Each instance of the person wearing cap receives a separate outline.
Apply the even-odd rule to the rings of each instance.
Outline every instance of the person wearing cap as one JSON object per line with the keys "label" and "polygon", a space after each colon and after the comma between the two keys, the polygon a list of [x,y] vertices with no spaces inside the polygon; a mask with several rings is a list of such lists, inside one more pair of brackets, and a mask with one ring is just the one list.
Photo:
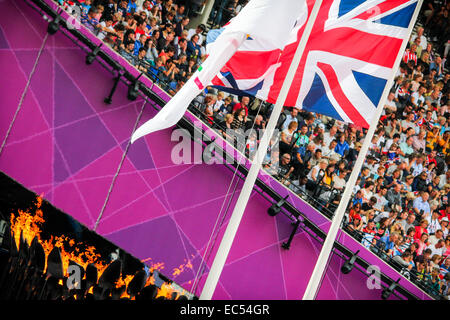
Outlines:
{"label": "person wearing cap", "polygon": [[351,230],[361,231],[363,226],[362,218],[361,217],[359,214],[355,214],[353,217],[352,221],[350,222],[348,226],[350,229]]}
{"label": "person wearing cap", "polygon": [[442,230],[443,234],[443,238],[447,237],[449,235],[449,231],[448,227],[449,223],[449,219],[447,217],[443,217],[440,221],[440,230]]}

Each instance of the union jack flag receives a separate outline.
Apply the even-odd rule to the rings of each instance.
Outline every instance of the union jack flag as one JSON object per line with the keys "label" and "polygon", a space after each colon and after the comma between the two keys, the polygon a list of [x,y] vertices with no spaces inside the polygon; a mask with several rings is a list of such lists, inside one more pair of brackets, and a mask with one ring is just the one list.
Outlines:
{"label": "union jack flag", "polygon": [[[404,39],[409,37],[408,28],[417,4],[417,0],[370,0],[366,1],[350,0],[324,0],[315,22],[284,106],[293,106],[333,117],[339,120],[367,128],[374,113],[390,76]],[[239,94],[250,94],[271,103],[275,103],[290,64],[301,37],[305,24],[301,17],[293,28],[291,40],[282,51],[266,44],[254,42],[250,35],[235,55],[231,58],[212,83],[224,90]],[[307,5],[309,15],[315,2],[308,0]]]}

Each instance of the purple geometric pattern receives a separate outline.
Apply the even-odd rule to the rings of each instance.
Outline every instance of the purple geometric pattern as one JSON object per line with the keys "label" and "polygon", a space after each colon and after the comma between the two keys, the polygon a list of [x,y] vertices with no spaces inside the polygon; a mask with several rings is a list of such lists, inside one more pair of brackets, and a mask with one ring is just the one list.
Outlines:
{"label": "purple geometric pattern", "polygon": [[[49,37],[22,107],[0,158],[0,170],[39,194],[89,228],[93,228],[100,213],[143,104],[141,98],[131,103],[126,97],[127,87],[120,82],[110,105],[104,105],[103,100],[110,91],[113,81],[111,74],[97,63],[87,66],[84,61],[85,54],[61,33]],[[187,289],[191,288],[222,205],[231,204],[217,237],[217,242],[209,256],[196,293],[200,293],[208,271],[242,186],[240,180],[234,192],[227,193],[233,173],[223,165],[189,164],[175,165],[171,159],[171,151],[177,142],[171,140],[172,131],[168,129],[149,135],[130,146],[106,205],[97,232],[141,260],[165,263],[162,272]],[[266,212],[271,203],[254,191],[249,202],[213,299],[301,299],[321,248],[317,241],[300,229],[295,236],[290,250],[285,250],[279,245],[289,237],[292,226],[285,216],[269,217]],[[4,0],[0,2],[0,67],[8,77],[0,77],[0,85],[3,103],[0,113],[0,140],[4,138],[46,32],[47,24],[25,1]],[[343,276],[339,270],[343,260],[333,257],[317,298],[324,299],[380,299],[380,290],[368,290],[365,285],[366,275],[356,272]],[[289,200],[323,230],[327,230],[331,222],[296,197],[291,195]],[[262,177],[282,196],[290,194],[288,190],[269,177]],[[141,124],[155,115],[156,111],[147,103],[140,120]],[[189,261],[193,267],[176,276],[172,276],[173,270]],[[349,240],[345,243],[358,247]]]}

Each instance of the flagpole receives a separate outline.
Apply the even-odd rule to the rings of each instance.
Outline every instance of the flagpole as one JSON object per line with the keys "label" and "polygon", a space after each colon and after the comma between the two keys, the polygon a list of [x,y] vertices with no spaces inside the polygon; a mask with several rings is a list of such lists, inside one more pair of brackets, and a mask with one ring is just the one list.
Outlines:
{"label": "flagpole", "polygon": [[311,12],[311,16],[308,20],[292,61],[287,73],[271,115],[253,161],[229,222],[221,242],[200,296],[200,300],[211,300],[224,266],[230,250],[244,212],[254,186],[257,177],[262,165],[262,163],[281,112],[302,56],[305,47],[318,13],[322,0],[317,0]]}
{"label": "flagpole", "polygon": [[392,69],[391,76],[387,83],[380,100],[373,118],[371,121],[369,129],[362,146],[343,194],[341,200],[332,220],[332,223],[328,232],[307,287],[302,300],[314,300],[316,296],[332,249],[349,201],[352,195],[352,191],[355,185],[376,129],[380,117],[383,110],[384,104],[390,89],[392,86],[396,72],[399,66],[410,35],[420,10],[421,5],[423,0],[418,0],[418,2],[409,25],[407,33],[408,37],[404,39]]}

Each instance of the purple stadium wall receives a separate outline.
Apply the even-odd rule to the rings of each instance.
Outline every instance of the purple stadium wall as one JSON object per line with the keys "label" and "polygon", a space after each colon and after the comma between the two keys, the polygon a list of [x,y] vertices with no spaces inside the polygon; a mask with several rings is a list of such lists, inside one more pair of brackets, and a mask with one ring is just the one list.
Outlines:
{"label": "purple stadium wall", "polygon": [[[112,75],[97,62],[89,66],[85,64],[83,51],[65,36],[59,33],[49,37],[32,79],[30,87],[0,158],[0,170],[49,201],[92,230],[97,220],[143,104],[142,98],[131,103],[126,97],[127,87],[120,83],[110,106],[103,103],[112,86]],[[201,164],[173,165],[170,152],[176,143],[171,141],[171,130],[164,130],[145,137],[131,146],[112,190],[97,231],[101,235],[147,263],[165,263],[162,272],[189,290],[199,267],[207,243],[224,200],[232,198],[229,217],[240,190],[241,181],[234,193],[226,194],[233,174],[226,166]],[[301,299],[321,248],[320,244],[303,230],[298,231],[289,250],[282,249],[280,244],[287,239],[291,230],[290,222],[285,216],[269,217],[266,212],[270,203],[255,191],[251,197],[213,299]],[[0,0],[0,68],[3,72],[0,82],[2,101],[0,111],[0,140],[3,141],[21,97],[46,33],[47,22],[23,0]],[[345,276],[339,270],[344,260],[335,256],[331,259],[318,299],[380,299],[381,289],[368,290],[366,284],[367,276],[357,270]],[[291,193],[289,200],[324,231],[328,230],[330,221]],[[363,249],[361,254],[369,263],[378,264],[387,275],[396,280],[399,274],[369,252]],[[338,240],[354,252],[362,247],[349,236],[341,232]],[[422,300],[430,298],[404,278],[401,284]],[[289,194],[288,190],[272,179],[266,178],[269,184],[283,196]],[[156,111],[147,103],[140,124],[154,116]],[[186,268],[179,275],[172,272],[189,261],[193,268]],[[226,227],[226,220],[220,231],[216,244],[216,249]],[[206,262],[211,265],[215,249]],[[201,293],[202,281],[196,293]]]}

